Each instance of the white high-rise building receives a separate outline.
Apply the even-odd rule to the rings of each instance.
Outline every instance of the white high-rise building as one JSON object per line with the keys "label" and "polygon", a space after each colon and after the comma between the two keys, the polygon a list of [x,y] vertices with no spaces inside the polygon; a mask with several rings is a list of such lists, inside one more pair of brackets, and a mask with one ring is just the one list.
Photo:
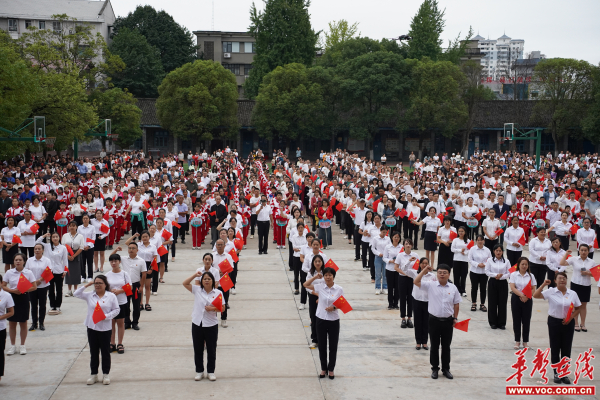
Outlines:
{"label": "white high-rise building", "polygon": [[478,40],[478,47],[485,55],[481,60],[481,64],[483,68],[483,77],[495,81],[506,75],[515,61],[520,58],[523,58],[524,50],[524,40],[520,39],[512,39],[505,34],[496,40],[486,39],[479,35],[475,36],[472,40]]}

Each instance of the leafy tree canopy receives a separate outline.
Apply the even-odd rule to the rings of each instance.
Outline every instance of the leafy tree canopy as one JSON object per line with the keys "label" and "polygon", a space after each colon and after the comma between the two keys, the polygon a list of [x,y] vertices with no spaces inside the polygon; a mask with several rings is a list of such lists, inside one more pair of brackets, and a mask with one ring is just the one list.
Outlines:
{"label": "leafy tree canopy", "polygon": [[[328,23],[329,28],[329,32],[324,32],[324,39],[321,44],[321,48],[326,51],[330,49],[332,46],[345,41],[352,38],[356,35],[358,31],[358,22],[352,23],[354,24],[349,24],[347,20],[342,19],[338,21],[333,21]],[[360,36],[360,33],[357,35]]]}
{"label": "leafy tree canopy", "polygon": [[142,112],[136,104],[136,100],[132,94],[120,88],[114,88],[104,91],[94,91],[90,97],[90,101],[97,108],[99,120],[111,119],[111,130],[113,134],[119,134],[117,143],[121,148],[131,146],[143,133],[140,127]]}

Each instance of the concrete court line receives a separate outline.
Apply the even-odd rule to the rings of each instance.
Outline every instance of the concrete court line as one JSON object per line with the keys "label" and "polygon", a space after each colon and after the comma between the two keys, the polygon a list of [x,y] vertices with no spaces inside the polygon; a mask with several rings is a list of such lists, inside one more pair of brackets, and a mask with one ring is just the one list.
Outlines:
{"label": "concrete court line", "polygon": [[[289,266],[283,256],[283,253],[289,253],[286,251],[282,252],[281,249],[278,249],[281,260],[282,260],[283,270],[284,273],[292,294],[292,298],[296,307],[296,311],[300,321],[301,326],[308,344],[309,340],[306,330],[304,328],[302,317],[299,311],[298,307],[298,303],[296,297],[293,293],[292,282],[291,282],[288,274],[289,270]],[[312,349],[309,348],[311,359],[312,357],[315,367],[315,371],[318,376],[320,374],[320,370],[317,365],[315,358],[313,354]],[[317,376],[318,383],[323,395],[323,399],[327,399],[320,379]]]}

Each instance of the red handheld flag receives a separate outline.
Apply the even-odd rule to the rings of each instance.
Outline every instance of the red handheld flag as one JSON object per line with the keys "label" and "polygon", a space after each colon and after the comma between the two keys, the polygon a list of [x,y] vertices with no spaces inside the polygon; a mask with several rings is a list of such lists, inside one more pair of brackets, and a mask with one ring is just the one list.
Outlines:
{"label": "red handheld flag", "polygon": [[21,273],[21,274],[18,281],[17,288],[22,294],[25,293],[33,286],[31,282]]}
{"label": "red handheld flag", "polygon": [[64,270],[66,273],[69,273],[69,269],[67,265],[65,265]]}
{"label": "red handheld flag", "polygon": [[147,214],[147,220],[149,221],[153,221],[154,219],[154,215],[151,214]]}
{"label": "red handheld flag", "polygon": [[107,213],[104,213],[103,219],[107,221],[109,220],[110,216],[109,212],[105,212]]}
{"label": "red handheld flag", "polygon": [[234,262],[238,262],[239,260],[239,258],[237,254],[235,249],[231,249],[229,253],[228,253],[232,258]]}
{"label": "red handheld flag", "polygon": [[504,220],[505,221],[507,220],[508,216],[506,211],[501,215],[500,219]]}
{"label": "red handheld flag", "polygon": [[342,211],[343,207],[343,204],[340,202],[338,202],[335,208],[337,209],[335,210]]}
{"label": "red handheld flag", "polygon": [[319,240],[320,244],[320,249],[324,248],[323,247],[323,243],[321,239]]}
{"label": "red handheld flag", "polygon": [[168,251],[165,247],[161,245],[157,250],[157,253],[161,256],[162,256],[168,253]]}
{"label": "red handheld flag", "polygon": [[497,236],[499,236],[503,233],[504,233],[503,229],[501,228],[500,228],[496,230],[494,234]]}
{"label": "red handheld flag", "polygon": [[210,214],[208,215],[212,216],[216,216],[216,211],[213,211],[208,213]]}
{"label": "red handheld flag", "polygon": [[143,203],[143,205],[147,210],[151,208],[151,207],[148,201],[146,200],[144,200]]}
{"label": "red handheld flag", "polygon": [[568,321],[570,320],[574,307],[574,305],[575,304],[571,303],[568,310],[565,320]]}
{"label": "red handheld flag", "polygon": [[325,267],[328,268],[333,268],[336,272],[340,269],[339,268],[332,259],[330,259],[325,263]]}
{"label": "red handheld flag", "polygon": [[516,272],[517,268],[517,264],[515,264],[510,268],[509,269],[509,273],[511,273]]}
{"label": "red handheld flag", "polygon": [[168,231],[165,229],[163,229],[163,231],[161,235],[165,240],[166,241],[168,241],[172,236],[172,234]]}
{"label": "red handheld flag", "polygon": [[222,294],[219,294],[212,302],[211,304],[215,306],[218,310],[219,312],[223,312],[223,299]]}
{"label": "red handheld flag", "polygon": [[87,212],[87,207],[84,206],[80,204],[80,206],[79,204],[80,208],[83,212]]}
{"label": "red handheld flag", "polygon": [[172,222],[172,226],[173,226],[179,229],[181,228],[181,225],[180,224],[176,222]]}
{"label": "red handheld flag", "polygon": [[36,223],[32,225],[30,229],[32,233],[36,234],[39,229],[40,228],[38,224]]}
{"label": "red handheld flag", "polygon": [[441,221],[439,222],[443,224],[444,219],[444,216],[441,212],[437,217],[437,218]]}
{"label": "red handheld flag", "polygon": [[101,224],[100,229],[101,232],[105,234],[108,234],[110,230],[109,226],[104,224]]}
{"label": "red handheld flag", "polygon": [[532,283],[531,279],[530,279],[526,286],[523,288],[522,293],[530,299],[532,298]]}
{"label": "red handheld flag", "polygon": [[233,271],[234,270],[233,267],[230,262],[226,259],[217,265],[222,273],[228,273]]}
{"label": "red handheld flag", "polygon": [[381,200],[382,199],[377,199],[379,200],[374,201],[372,207],[373,207],[373,211],[377,212],[378,206]]}
{"label": "red handheld flag", "polygon": [[137,301],[138,297],[139,288],[136,288],[135,295],[134,297]]}
{"label": "red handheld flag", "polygon": [[241,232],[239,230],[236,234],[236,238],[240,240],[243,240],[243,236]]}
{"label": "red handheld flag", "polygon": [[337,299],[333,303],[334,306],[339,309],[345,314],[352,310],[352,308],[345,298],[343,297],[345,296],[341,296]]}
{"label": "red handheld flag", "polygon": [[335,205],[337,201],[335,197],[332,197],[331,200],[331,204],[329,205],[333,206]]}
{"label": "red handheld flag", "polygon": [[98,302],[94,309],[94,311],[92,317],[94,324],[97,324],[103,320],[106,319],[106,316],[103,311]]}
{"label": "red handheld flag", "polygon": [[600,265],[595,265],[597,266],[592,267],[589,271],[597,282],[598,281],[600,280]]}
{"label": "red handheld flag", "polygon": [[523,246],[525,246],[527,242],[526,241],[526,240],[524,233],[518,241],[518,243],[522,245]]}
{"label": "red handheld flag", "polygon": [[13,235],[12,242],[12,243],[21,244],[22,244],[22,240],[21,240],[20,236],[16,235]]}
{"label": "red handheld flag", "polygon": [[479,221],[480,221],[483,215],[480,209],[477,214],[474,215],[475,218]]}
{"label": "red handheld flag", "polygon": [[225,292],[229,291],[234,285],[231,279],[227,273],[220,278],[219,283],[221,289]]}
{"label": "red handheld flag", "polygon": [[86,238],[86,243],[90,243],[93,244],[95,243],[94,239],[88,238]]}
{"label": "red handheld flag", "polygon": [[413,265],[412,268],[412,269],[417,270],[419,269],[420,260],[419,262],[418,258]]}
{"label": "red handheld flag", "polygon": [[234,245],[237,250],[241,250],[243,248],[244,244],[242,239],[236,238],[234,241]]}
{"label": "red handheld flag", "polygon": [[54,218],[55,221],[57,221],[63,218],[63,214],[60,212],[56,212]]}
{"label": "red handheld flag", "polygon": [[122,287],[122,288],[125,292],[126,296],[132,296],[133,294],[132,286],[128,283],[123,286]]}
{"label": "red handheld flag", "polygon": [[70,245],[65,245],[66,248],[70,256],[73,256],[74,255],[74,251],[72,249]]}
{"label": "red handheld flag", "polygon": [[302,180],[300,177],[296,183],[299,187],[300,186],[302,185]]}
{"label": "red handheld flag", "polygon": [[456,239],[458,236],[456,232],[452,231],[451,231],[449,235],[449,239],[452,240]]}
{"label": "red handheld flag", "polygon": [[470,249],[475,245],[475,243],[472,239],[467,245],[467,249],[471,250]]}
{"label": "red handheld flag", "polygon": [[46,283],[50,282],[53,278],[54,276],[52,270],[47,266],[45,270],[42,272],[41,277],[42,278],[43,278]]}
{"label": "red handheld flag", "polygon": [[454,327],[455,328],[463,331],[468,332],[468,327],[470,319],[470,318],[456,323]]}
{"label": "red handheld flag", "polygon": [[413,220],[416,219],[412,212],[413,211],[411,211],[408,217],[409,220]]}
{"label": "red handheld flag", "polygon": [[571,234],[575,235],[579,229],[579,226],[577,225],[573,225],[570,229]]}
{"label": "red handheld flag", "polygon": [[594,239],[593,248],[596,249],[600,248],[600,246],[599,246],[597,238]]}
{"label": "red handheld flag", "polygon": [[[159,271],[158,264],[156,258],[153,258],[152,262],[151,263],[151,269],[158,272]],[[163,246],[160,247],[164,248]]]}

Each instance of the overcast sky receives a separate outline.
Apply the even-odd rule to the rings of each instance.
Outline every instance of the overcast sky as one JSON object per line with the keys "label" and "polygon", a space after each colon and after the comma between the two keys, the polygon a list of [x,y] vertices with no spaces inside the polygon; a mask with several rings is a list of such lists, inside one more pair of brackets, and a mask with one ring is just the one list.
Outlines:
{"label": "overcast sky", "polygon": [[[478,0],[439,0],[440,8],[446,8],[446,25],[443,37],[446,41],[460,34],[465,35],[471,25],[475,33],[487,38],[496,39],[504,34],[512,38],[525,40],[525,52],[539,50],[548,57],[558,57],[582,59],[597,65],[600,61],[600,24],[598,20],[600,13],[600,0],[573,0],[569,2],[562,0],[506,0],[500,1]],[[421,0],[313,0],[310,9],[312,26],[316,30],[326,30],[328,21],[345,19],[351,22],[359,22],[360,35],[376,39],[397,37],[408,32],[411,19],[416,13]],[[197,0],[192,2],[188,0],[114,0],[112,4],[117,16],[123,16],[134,10],[138,4],[148,4],[159,10],[163,9],[174,17],[177,22],[191,30],[211,30],[212,20],[212,0]],[[253,0],[214,0],[214,30],[225,31],[246,31],[249,25],[249,10]],[[257,8],[263,9],[263,1],[256,1]]]}

